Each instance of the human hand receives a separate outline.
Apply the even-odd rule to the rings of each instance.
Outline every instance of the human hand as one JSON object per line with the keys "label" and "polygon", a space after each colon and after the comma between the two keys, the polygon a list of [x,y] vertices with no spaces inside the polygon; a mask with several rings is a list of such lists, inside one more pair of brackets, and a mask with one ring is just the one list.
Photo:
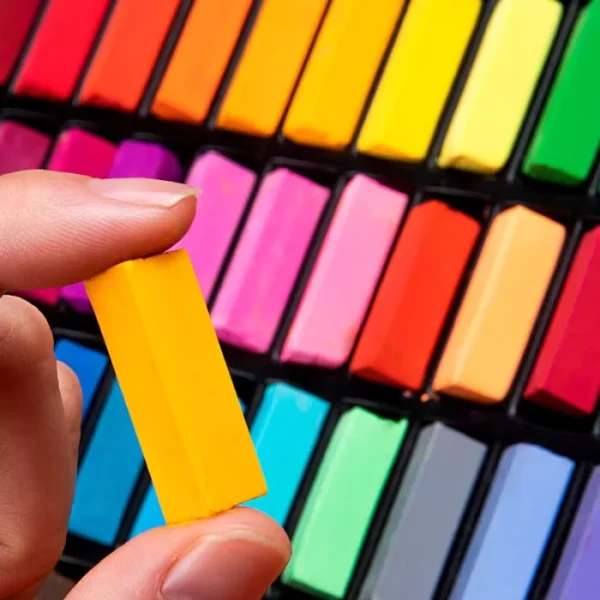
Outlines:
{"label": "human hand", "polygon": [[[21,298],[5,295],[0,298],[0,599],[32,600],[63,551],[74,488],[81,417],[81,390],[73,371],[55,360],[51,329],[39,311]],[[62,286],[88,278],[121,261],[150,255],[166,250],[182,237],[193,219],[196,201],[192,189],[183,185],[145,180],[92,180],[85,177],[41,171],[29,171],[0,176],[0,292]],[[123,545],[93,569],[70,592],[67,600],[238,600],[260,599],[288,562],[291,551],[287,535],[274,521],[254,510],[237,508],[214,518],[187,525],[148,531]]]}

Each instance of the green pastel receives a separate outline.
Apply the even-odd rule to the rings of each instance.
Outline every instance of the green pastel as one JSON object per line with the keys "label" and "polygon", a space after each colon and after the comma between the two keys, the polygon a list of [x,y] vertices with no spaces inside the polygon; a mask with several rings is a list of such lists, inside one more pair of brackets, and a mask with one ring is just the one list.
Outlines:
{"label": "green pastel", "polygon": [[600,0],[594,0],[581,11],[574,28],[555,80],[523,165],[523,172],[532,178],[574,186],[588,177],[600,144]]}
{"label": "green pastel", "polygon": [[407,420],[395,421],[381,418],[360,407],[353,407],[341,416],[326,451],[292,540],[293,556],[282,576],[283,582],[290,586],[307,591],[324,598],[342,598],[345,593],[379,499],[398,451],[404,439],[408,425]]}

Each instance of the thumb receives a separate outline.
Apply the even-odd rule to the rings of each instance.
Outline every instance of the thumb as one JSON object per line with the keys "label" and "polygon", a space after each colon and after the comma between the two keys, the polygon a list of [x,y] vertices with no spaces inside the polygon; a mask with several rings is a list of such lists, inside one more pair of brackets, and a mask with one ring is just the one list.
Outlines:
{"label": "thumb", "polygon": [[288,562],[291,552],[289,541],[284,531],[268,517],[251,509],[237,508],[216,517],[188,525],[155,529],[138,536],[116,550],[86,575],[69,594],[66,600],[132,600],[246,600],[260,600]]}
{"label": "thumb", "polygon": [[167,250],[185,234],[194,216],[196,200],[194,188],[182,184],[149,179],[94,179],[82,176],[40,170],[12,173],[0,177],[0,204],[2,211],[0,222],[0,291],[62,286],[84,280],[121,261],[142,257]]}

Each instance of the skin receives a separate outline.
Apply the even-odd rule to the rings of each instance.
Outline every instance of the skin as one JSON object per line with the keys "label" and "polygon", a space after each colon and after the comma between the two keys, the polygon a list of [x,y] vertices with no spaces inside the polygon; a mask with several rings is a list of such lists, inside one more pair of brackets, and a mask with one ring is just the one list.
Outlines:
{"label": "skin", "polygon": [[[67,366],[55,360],[52,333],[42,314],[25,300],[4,293],[0,300],[0,600],[28,600],[34,597],[60,557],[64,546],[74,487],[81,416],[81,391],[76,376]],[[194,216],[196,197],[180,187],[180,200],[170,205],[118,199],[92,191],[87,177],[39,171],[30,171],[0,176],[0,292],[67,285],[92,276],[121,261],[150,255],[166,250],[185,234]],[[285,533],[274,521],[257,511],[239,508],[208,520],[178,527],[155,529],[133,539],[100,563],[68,593],[68,600],[180,600],[200,598],[204,600],[260,599],[290,559],[290,543]]]}

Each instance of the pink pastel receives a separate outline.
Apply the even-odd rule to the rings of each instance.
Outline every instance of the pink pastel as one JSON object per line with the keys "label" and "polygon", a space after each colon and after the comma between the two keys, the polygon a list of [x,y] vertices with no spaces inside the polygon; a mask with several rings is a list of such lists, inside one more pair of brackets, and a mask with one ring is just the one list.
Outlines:
{"label": "pink pastel", "polygon": [[22,290],[16,292],[19,296],[39,302],[43,304],[56,305],[59,299],[59,289],[55,288],[46,288],[42,289]]}
{"label": "pink pastel", "polygon": [[348,358],[365,315],[407,205],[407,195],[391,189],[363,175],[357,175],[351,179],[344,189],[288,334],[281,353],[281,360],[332,368],[342,365]]}
{"label": "pink pastel", "polygon": [[196,160],[189,173],[186,182],[199,190],[199,194],[194,221],[185,236],[175,245],[174,249],[185,248],[188,252],[205,299],[210,297],[216,280],[245,208],[256,180],[256,173],[214,151],[209,151]]}
{"label": "pink pastel", "polygon": [[79,174],[91,177],[102,178],[107,176],[115,156],[116,145],[99,136],[78,128],[73,128],[63,131],[58,138],[47,166],[48,170]]}
{"label": "pink pastel", "polygon": [[264,353],[269,349],[312,238],[329,195],[328,189],[283,167],[268,173],[262,183],[212,311],[213,323],[220,339],[227,343],[253,352]]}

